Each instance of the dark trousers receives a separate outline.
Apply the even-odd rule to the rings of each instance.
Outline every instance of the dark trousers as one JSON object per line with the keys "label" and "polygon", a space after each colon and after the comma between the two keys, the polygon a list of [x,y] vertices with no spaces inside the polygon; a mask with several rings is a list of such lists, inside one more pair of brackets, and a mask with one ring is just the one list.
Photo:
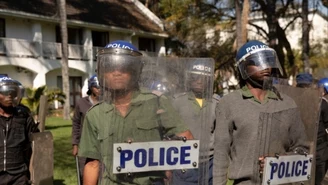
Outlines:
{"label": "dark trousers", "polygon": [[[197,185],[202,183],[206,183],[208,185],[213,185],[213,158],[211,158],[207,164],[199,167],[199,169],[190,169],[183,173],[181,170],[174,170],[172,176],[172,184],[170,185]],[[204,169],[208,167],[208,169]]]}
{"label": "dark trousers", "polygon": [[325,177],[325,175],[328,169],[328,160],[324,161],[320,161],[320,160],[316,162],[316,168],[315,181],[315,185],[321,185],[322,182]]}
{"label": "dark trousers", "polygon": [[0,172],[0,185],[28,185],[29,180],[26,172],[18,174],[10,174],[6,172],[2,171],[4,172]]}

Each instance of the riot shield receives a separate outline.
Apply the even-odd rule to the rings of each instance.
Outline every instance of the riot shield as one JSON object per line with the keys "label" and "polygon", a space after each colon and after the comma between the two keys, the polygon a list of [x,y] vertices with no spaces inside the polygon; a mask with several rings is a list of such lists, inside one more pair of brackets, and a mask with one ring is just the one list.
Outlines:
{"label": "riot shield", "polygon": [[256,184],[270,185],[275,184],[291,184],[296,183],[313,184],[315,167],[315,149],[316,143],[317,127],[319,120],[319,113],[321,94],[319,90],[314,88],[301,88],[289,86],[285,80],[276,78],[265,81],[263,87],[268,93],[266,97],[274,101],[268,101],[267,106],[263,106],[263,111],[259,112],[258,130],[254,130],[257,134],[256,149],[254,163],[253,174],[256,179]]}
{"label": "riot shield", "polygon": [[[145,57],[135,53],[113,53],[105,51],[98,56],[98,66],[97,70],[99,83],[102,91],[100,103],[92,107],[86,115],[82,137],[84,148],[89,148],[88,157],[98,159],[101,165],[98,182],[103,185],[112,184],[174,184],[173,180],[176,170],[183,175],[189,172],[197,178],[195,184],[208,185],[209,162],[211,155],[211,147],[213,128],[213,122],[214,111],[212,103],[212,91],[214,63],[212,59],[167,58],[163,57]],[[202,105],[197,113],[192,118],[197,118],[198,127],[191,132],[198,137],[192,138],[190,131],[190,126],[173,104],[175,96],[185,96],[190,89],[188,86],[190,78],[194,78],[205,84],[200,90],[201,100],[194,99],[193,104],[200,100]],[[195,76],[189,71],[190,67],[199,67],[200,77]],[[189,107],[183,106],[181,110]],[[194,65],[197,60],[198,66]]]}
{"label": "riot shield", "polygon": [[[198,139],[200,143],[200,152],[198,169],[186,169],[182,167],[178,170],[173,171],[172,180],[171,184],[201,184],[203,185],[212,184],[212,167],[214,134],[215,124],[215,109],[217,100],[212,98],[213,80],[214,63],[213,59],[205,58],[152,58],[147,64],[141,79],[144,86],[154,89],[152,84],[160,84],[163,86],[156,86],[155,90],[163,92],[166,96],[170,97],[172,104],[176,111],[191,131],[195,139]],[[163,89],[157,89],[159,87],[166,87]],[[148,77],[156,77],[150,79]]]}

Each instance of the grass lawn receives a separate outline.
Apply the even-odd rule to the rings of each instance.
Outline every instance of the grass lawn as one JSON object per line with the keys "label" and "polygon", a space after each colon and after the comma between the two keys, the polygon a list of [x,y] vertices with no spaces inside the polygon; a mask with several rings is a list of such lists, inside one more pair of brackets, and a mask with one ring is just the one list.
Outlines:
{"label": "grass lawn", "polygon": [[54,185],[77,185],[77,180],[75,164],[75,159],[71,153],[72,149],[71,140],[71,135],[72,125],[71,120],[64,120],[59,117],[47,117],[46,122],[46,130],[51,131],[54,139]]}

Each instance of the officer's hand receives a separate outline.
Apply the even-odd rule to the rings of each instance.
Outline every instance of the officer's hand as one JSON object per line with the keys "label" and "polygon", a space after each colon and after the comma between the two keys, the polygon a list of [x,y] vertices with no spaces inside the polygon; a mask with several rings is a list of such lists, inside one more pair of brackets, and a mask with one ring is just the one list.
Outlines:
{"label": "officer's hand", "polygon": [[73,149],[72,152],[73,156],[76,156],[78,153],[78,145],[73,145]]}
{"label": "officer's hand", "polygon": [[165,174],[166,178],[164,180],[165,185],[171,184],[172,176],[172,171],[165,171]]}
{"label": "officer's hand", "polygon": [[259,160],[259,165],[260,169],[259,167],[259,172],[262,176],[264,167],[265,160],[264,160],[266,156],[260,156],[258,160]]}

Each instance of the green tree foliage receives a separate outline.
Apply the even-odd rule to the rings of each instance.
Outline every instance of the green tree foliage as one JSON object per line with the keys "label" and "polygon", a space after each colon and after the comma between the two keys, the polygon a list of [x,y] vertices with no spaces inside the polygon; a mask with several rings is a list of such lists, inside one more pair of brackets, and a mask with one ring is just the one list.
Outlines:
{"label": "green tree foliage", "polygon": [[40,101],[42,95],[44,95],[48,97],[48,103],[51,104],[56,100],[63,104],[65,103],[65,99],[66,97],[64,93],[59,89],[55,88],[56,89],[48,89],[47,86],[40,86],[42,87],[34,88],[26,88],[26,97],[23,97],[22,102],[22,104],[28,107],[31,111],[32,115],[34,115],[34,116],[38,114]]}

